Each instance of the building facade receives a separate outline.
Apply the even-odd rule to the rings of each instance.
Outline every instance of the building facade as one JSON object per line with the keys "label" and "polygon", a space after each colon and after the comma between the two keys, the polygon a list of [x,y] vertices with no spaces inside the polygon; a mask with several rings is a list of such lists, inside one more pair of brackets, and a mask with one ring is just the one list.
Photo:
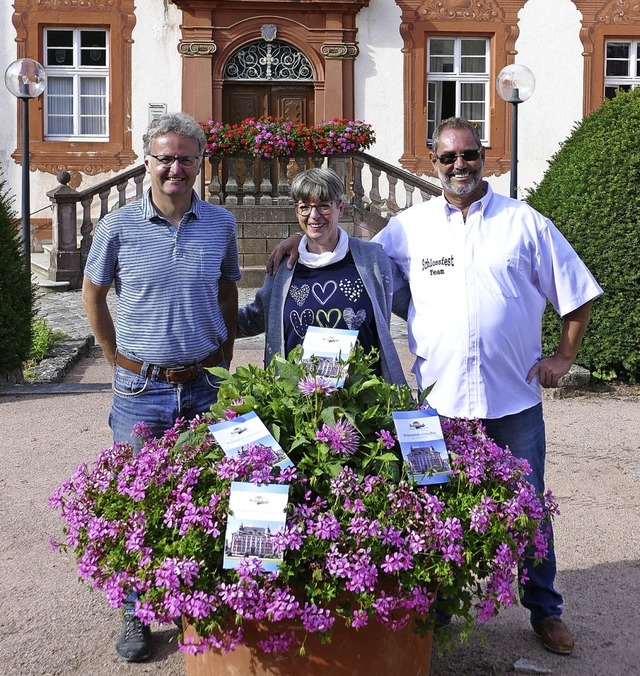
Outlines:
{"label": "building facade", "polygon": [[247,556],[265,558],[270,558],[274,557],[274,549],[273,536],[268,528],[241,525],[237,531],[232,534],[229,549],[229,555],[236,557],[242,557]]}
{"label": "building facade", "polygon": [[[501,67],[514,62],[528,66],[537,78],[534,96],[519,107],[519,197],[543,177],[548,161],[579,120],[600,105],[604,97],[640,84],[640,7],[634,0],[249,0],[15,0],[0,7],[0,31],[11,38],[0,44],[0,62],[5,69],[16,57],[37,59],[47,70],[48,86],[42,97],[29,103],[32,224],[51,218],[46,192],[56,187],[56,174],[63,169],[71,173],[71,186],[81,190],[142,162],[141,136],[152,116],[183,109],[199,120],[238,121],[248,116],[266,114],[312,124],[343,117],[363,119],[374,127],[378,139],[370,154],[419,176],[430,176],[429,137],[438,120],[455,114],[477,122],[486,150],[486,171],[495,190],[508,194],[511,128],[510,105],[498,97],[494,84]],[[0,102],[5,123],[0,130],[0,168],[10,191],[20,199],[21,125],[17,100],[3,87]]]}
{"label": "building facade", "polygon": [[424,474],[430,471],[439,472],[450,469],[449,464],[433,446],[412,446],[407,456],[407,462],[413,474]]}

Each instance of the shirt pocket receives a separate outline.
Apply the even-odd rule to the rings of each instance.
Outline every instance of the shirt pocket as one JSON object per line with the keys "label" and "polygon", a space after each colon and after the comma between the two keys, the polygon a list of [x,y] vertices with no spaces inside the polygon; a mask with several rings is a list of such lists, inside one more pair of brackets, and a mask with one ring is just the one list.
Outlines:
{"label": "shirt pocket", "polygon": [[520,297],[521,280],[522,278],[519,259],[514,257],[489,260],[483,267],[481,278],[483,278],[486,289],[493,295],[504,298],[515,299]]}
{"label": "shirt pocket", "polygon": [[221,257],[217,252],[195,247],[183,246],[177,249],[175,254],[176,264],[180,272],[179,274],[190,280],[199,280],[208,284],[216,284],[220,276]]}

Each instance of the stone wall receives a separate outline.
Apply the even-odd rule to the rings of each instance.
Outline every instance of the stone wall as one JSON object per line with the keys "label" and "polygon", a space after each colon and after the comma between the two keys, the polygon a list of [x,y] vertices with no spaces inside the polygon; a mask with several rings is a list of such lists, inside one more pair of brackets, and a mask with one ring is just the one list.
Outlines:
{"label": "stone wall", "polygon": [[[235,216],[238,229],[238,241],[240,264],[242,275],[239,286],[243,288],[254,288],[262,286],[265,274],[265,267],[269,256],[278,243],[292,234],[301,231],[292,204],[290,208],[257,206],[237,206],[225,205]],[[340,224],[350,235],[353,231],[353,208],[347,204]]]}

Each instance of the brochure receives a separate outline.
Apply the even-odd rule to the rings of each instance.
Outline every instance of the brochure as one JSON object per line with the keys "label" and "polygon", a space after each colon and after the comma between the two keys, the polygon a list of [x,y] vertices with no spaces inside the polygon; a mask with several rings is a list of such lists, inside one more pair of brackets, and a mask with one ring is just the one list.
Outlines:
{"label": "brochure", "polygon": [[223,560],[223,568],[236,568],[245,557],[259,558],[265,571],[276,572],[283,557],[282,552],[275,552],[273,540],[275,534],[285,526],[289,486],[274,484],[260,486],[246,482],[232,482],[229,501],[229,513],[225,537],[225,548]]}
{"label": "brochure", "polygon": [[310,326],[307,330],[303,343],[303,362],[310,362],[311,358],[315,358],[314,370],[317,374],[326,378],[337,388],[343,387],[345,379],[345,364],[340,364],[341,359],[344,363],[348,358],[356,343],[358,334],[357,330],[329,328]]}
{"label": "brochure", "polygon": [[429,410],[405,411],[393,412],[392,414],[402,454],[409,471],[418,484],[426,484],[445,483],[449,481],[451,467],[438,414],[434,408]]}
{"label": "brochure", "polygon": [[227,456],[234,456],[238,451],[251,445],[258,445],[270,448],[273,454],[271,465],[282,469],[294,464],[268,430],[261,419],[253,411],[230,420],[210,425],[209,428],[215,439]]}

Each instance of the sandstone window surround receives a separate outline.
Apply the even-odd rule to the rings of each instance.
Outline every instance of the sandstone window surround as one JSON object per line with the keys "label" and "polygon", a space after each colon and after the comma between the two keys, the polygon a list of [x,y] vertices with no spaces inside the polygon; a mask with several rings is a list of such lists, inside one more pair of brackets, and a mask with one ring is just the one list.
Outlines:
{"label": "sandstone window surround", "polygon": [[[606,86],[617,85],[621,83],[607,76],[607,44],[614,42],[626,41],[633,43],[640,39],[640,7],[637,0],[572,0],[582,15],[580,37],[583,47],[584,69],[584,83],[583,112],[586,116],[601,105],[606,95]],[[632,83],[634,87],[638,83],[637,79]]]}
{"label": "sandstone window surround", "polygon": [[[413,173],[432,175],[433,169],[429,156],[429,105],[431,101],[429,86],[438,80],[428,77],[429,38],[452,38],[458,42],[475,38],[488,44],[487,67],[483,77],[485,92],[482,135],[486,142],[485,168],[488,174],[501,174],[510,168],[510,117],[507,104],[498,97],[493,86],[497,75],[502,68],[516,59],[515,43],[519,34],[518,13],[527,0],[394,0],[402,11],[400,31],[404,44],[404,151],[400,161],[402,166]],[[453,114],[467,115],[460,106]]]}
{"label": "sandstone window surround", "polygon": [[[76,137],[71,145],[69,141],[45,137],[45,100],[42,96],[30,108],[30,134],[31,168],[54,174],[65,169],[71,174],[70,186],[79,187],[83,174],[95,175],[111,171],[122,171],[137,159],[132,147],[131,126],[132,31],[135,24],[134,0],[14,0],[13,23],[16,30],[17,58],[34,58],[45,65],[44,29],[61,27],[86,30],[99,29],[107,31],[109,38],[108,60],[109,86],[106,98],[109,102],[105,117],[108,121],[107,135],[100,142],[93,136],[85,141]],[[21,131],[17,136],[18,146],[12,156],[16,162],[21,162]],[[65,21],[61,23],[62,11]]]}

